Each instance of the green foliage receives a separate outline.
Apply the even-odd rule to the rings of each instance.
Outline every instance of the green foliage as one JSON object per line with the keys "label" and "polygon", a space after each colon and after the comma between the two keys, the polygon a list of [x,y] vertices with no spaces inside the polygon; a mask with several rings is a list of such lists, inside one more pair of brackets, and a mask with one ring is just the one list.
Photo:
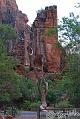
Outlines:
{"label": "green foliage", "polygon": [[37,84],[30,79],[26,78],[23,78],[23,80],[21,80],[20,87],[23,97],[27,99],[32,100],[32,101],[37,99],[38,95],[38,91]]}
{"label": "green foliage", "polygon": [[[60,44],[59,42],[55,44],[55,48],[62,48],[61,43]],[[54,45],[53,44],[53,46],[54,46]]]}
{"label": "green foliage", "polygon": [[[68,58],[68,67],[67,71],[63,72],[61,76],[62,78],[62,80],[53,80],[55,79],[55,75],[52,76],[52,79],[50,74],[47,78],[47,79],[49,86],[47,98],[47,101],[53,104],[53,102],[56,106],[57,107],[72,107],[70,106],[76,107],[80,107],[80,55],[76,53],[77,54],[72,53],[74,54],[69,54],[67,60]],[[63,101],[60,100],[62,100],[61,97],[64,97]],[[59,76],[60,78],[60,75]]]}
{"label": "green foliage", "polygon": [[30,110],[31,106],[30,108],[31,102],[29,101],[24,101],[23,106],[22,104],[22,109],[26,110]]}
{"label": "green foliage", "polygon": [[48,28],[48,30],[44,32],[44,36],[46,36],[50,37],[57,34],[58,31],[56,27],[54,28]]}
{"label": "green foliage", "polygon": [[10,98],[10,94],[6,92],[7,93],[2,93],[1,91],[2,95],[0,93],[0,102],[4,102],[5,104],[5,102],[9,103],[11,101]]}
{"label": "green foliage", "polygon": [[58,26],[60,40],[65,46],[65,47],[67,50],[67,58],[68,68],[63,75],[63,80],[59,81],[57,87],[57,89],[61,91],[61,95],[63,95],[65,93],[69,98],[69,100],[70,104],[76,107],[80,107],[80,62],[79,64],[80,60],[80,49],[79,51],[80,47],[80,28],[79,15],[75,16],[74,13],[70,13],[70,16],[68,17],[63,17],[61,22],[60,23],[59,28]]}
{"label": "green foliage", "polygon": [[54,74],[49,74],[46,78],[46,79],[48,83],[48,91],[46,99],[48,103],[49,101],[49,104],[56,104],[58,100],[58,96],[60,95],[58,89],[56,88],[57,82],[58,81],[54,80],[55,78]]}
{"label": "green foliage", "polygon": [[[3,102],[3,103],[12,101],[14,99],[19,99],[17,98],[21,97],[20,86],[19,88],[20,80],[20,76],[17,75],[14,71],[12,67],[14,65],[8,64],[9,66],[10,67],[7,66],[6,68],[6,63],[5,65],[6,59],[4,63],[4,61],[2,62],[0,62],[0,101]],[[10,60],[11,63],[15,63],[13,62],[11,62],[11,60],[9,58],[8,63],[9,61]]]}
{"label": "green foliage", "polygon": [[16,37],[16,32],[14,28],[12,26],[4,24],[0,24],[0,39],[6,39],[4,40],[15,39]]}
{"label": "green foliage", "polygon": [[79,107],[80,105],[80,68],[79,64],[80,58],[78,54],[71,54],[70,56],[69,54],[68,61],[69,61],[68,66],[69,68],[67,72],[66,71],[64,75],[63,73],[63,80],[60,80],[57,85],[56,87],[59,92],[60,89],[61,94],[60,95],[66,94],[69,99],[71,105],[76,106],[74,107]]}
{"label": "green foliage", "polygon": [[46,99],[47,99],[47,101],[53,104],[55,104],[57,100],[57,96],[56,91],[55,93],[53,89],[49,89]]}
{"label": "green foliage", "polygon": [[20,87],[19,86],[21,77],[17,74],[15,72],[13,69],[13,67],[15,67],[17,63],[15,59],[12,57],[7,55],[7,53],[5,49],[5,44],[7,40],[10,40],[16,38],[16,34],[14,29],[10,26],[2,24],[0,24],[0,102],[2,102],[4,104],[10,103],[12,100],[17,99],[22,95],[20,91]]}
{"label": "green foliage", "polygon": [[11,41],[15,40],[17,36],[16,33],[15,29],[9,25],[4,24],[0,24],[0,54],[5,53],[6,53],[6,47],[5,47],[7,42],[11,40]]}
{"label": "green foliage", "polygon": [[59,108],[69,108],[73,106],[69,104],[71,103],[67,100],[63,100],[65,101],[61,101],[56,104],[56,107]]}
{"label": "green foliage", "polygon": [[61,22],[60,23],[59,27],[58,28],[60,40],[64,45],[65,43],[66,48],[70,50],[71,48],[72,50],[73,51],[77,50],[78,43],[79,45],[80,43],[80,23],[77,16],[75,17],[74,13],[70,13],[70,17],[63,17]]}
{"label": "green foliage", "polygon": [[37,102],[32,102],[31,105],[31,110],[33,111],[37,111],[41,104],[39,101]]}
{"label": "green foliage", "polygon": [[[70,101],[74,106],[79,107],[80,106],[80,65],[79,65],[79,62],[80,62],[80,56],[79,55],[74,55],[74,57],[73,58],[74,60],[72,60],[72,64],[71,63],[69,64],[70,65],[70,69],[69,69],[69,76],[71,80],[73,82],[73,86],[72,89],[70,90]],[[71,58],[72,59],[72,57]],[[70,61],[71,61],[71,60]],[[70,64],[71,64],[71,65]]]}
{"label": "green foliage", "polygon": [[[13,40],[16,38],[16,34],[15,29],[14,30],[11,26],[2,24],[0,26],[0,103],[4,104],[8,104],[8,106],[10,102],[11,103],[15,100],[17,100],[22,97],[25,98],[27,98],[33,101],[35,97],[36,100],[38,98],[36,98],[38,94],[37,89],[37,87],[35,83],[29,79],[23,77],[18,75],[14,70],[14,66],[15,68],[17,64],[18,64],[14,58],[15,57],[9,56],[8,56],[6,51],[5,44],[8,42],[6,41]],[[29,70],[28,68],[27,70]]]}
{"label": "green foliage", "polygon": [[23,104],[22,105],[22,109],[24,110],[28,110],[35,111],[39,108],[40,104],[40,102],[33,102],[25,100]]}

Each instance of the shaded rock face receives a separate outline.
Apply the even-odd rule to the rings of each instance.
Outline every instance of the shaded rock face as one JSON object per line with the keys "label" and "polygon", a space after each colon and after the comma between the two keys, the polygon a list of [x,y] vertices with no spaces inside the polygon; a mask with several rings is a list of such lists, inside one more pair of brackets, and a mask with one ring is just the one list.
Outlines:
{"label": "shaded rock face", "polygon": [[31,28],[27,25],[28,20],[27,16],[20,11],[19,12],[18,7],[16,3],[16,0],[0,0],[0,23],[5,24],[9,24],[11,25],[16,29],[17,35],[18,36],[17,39],[10,41],[8,45],[9,47],[9,49],[13,56],[14,54],[15,56],[21,64],[26,64],[26,61],[28,65],[29,64],[29,60],[25,45],[25,42],[27,45],[27,42],[28,44],[27,39],[30,40],[29,37],[30,39],[30,35],[28,34],[30,34],[27,29]]}
{"label": "shaded rock face", "polygon": [[15,25],[16,15],[18,8],[16,4],[16,1],[14,0],[0,0],[0,22],[2,23]]}
{"label": "shaded rock face", "polygon": [[57,6],[49,6],[51,7],[46,7],[45,10],[42,10],[38,11],[36,19],[35,19],[32,27],[33,35],[33,46],[32,44],[33,50],[33,62],[34,66],[38,68],[39,69],[41,69],[43,65],[43,67],[44,71],[53,72],[59,72],[63,70],[64,66],[64,64],[61,64],[62,60],[64,60],[64,55],[63,57],[62,49],[57,47],[56,47],[58,43],[58,34],[57,32],[52,34],[53,35],[49,36],[45,33],[47,33],[49,29],[52,29],[57,27]]}

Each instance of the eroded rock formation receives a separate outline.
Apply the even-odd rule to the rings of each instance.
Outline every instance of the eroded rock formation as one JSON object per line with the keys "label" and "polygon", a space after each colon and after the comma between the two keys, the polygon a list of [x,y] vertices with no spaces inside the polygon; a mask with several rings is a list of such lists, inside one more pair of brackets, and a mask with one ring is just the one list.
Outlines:
{"label": "eroded rock formation", "polygon": [[[51,7],[46,7],[45,10],[42,10],[38,11],[36,19],[35,19],[32,27],[33,35],[33,44],[32,42],[33,52],[34,52],[32,58],[33,56],[33,64],[39,69],[41,69],[43,64],[43,67],[44,71],[51,72],[58,72],[62,71],[62,70],[64,66],[64,64],[61,64],[63,59],[62,49],[58,47],[57,48],[58,42],[58,34],[59,33],[55,32],[51,34],[54,28],[56,31],[57,25],[57,6],[49,6]],[[47,35],[50,34],[52,35]],[[48,33],[49,32],[51,33]]]}
{"label": "eroded rock formation", "polygon": [[28,20],[27,16],[20,11],[19,11],[18,7],[16,3],[16,0],[0,0],[0,23],[5,24],[9,24],[11,25],[16,29],[17,35],[18,36],[17,39],[13,40],[10,42],[9,42],[8,46],[9,44],[9,49],[12,54],[15,55],[15,56],[18,60],[20,63],[20,64],[24,64],[24,65],[28,64],[29,66],[29,58],[27,53],[27,49],[26,47],[30,39],[29,40],[30,36],[29,30],[30,28],[27,23],[28,21]]}
{"label": "eroded rock formation", "polygon": [[[25,66],[26,65],[31,66],[34,70],[34,67],[41,71],[42,69],[47,72],[59,72],[63,70],[65,62],[63,64],[64,59],[64,55],[62,53],[62,49],[57,47],[56,47],[58,43],[58,33],[56,32],[50,36],[46,35],[46,32],[50,29],[56,28],[57,26],[57,6],[54,6],[46,7],[45,10],[42,10],[38,11],[37,16],[33,23],[32,28],[27,24],[28,20],[27,16],[21,12],[18,8],[17,3],[16,5],[16,0],[0,0],[0,23],[5,24],[9,24],[13,26],[16,29],[17,35],[18,36],[17,39],[13,40],[10,42],[9,43],[9,49],[12,54],[13,55],[17,58],[19,63],[23,65]],[[20,66],[18,69],[21,69],[21,65]],[[22,72],[21,70],[20,74]]]}

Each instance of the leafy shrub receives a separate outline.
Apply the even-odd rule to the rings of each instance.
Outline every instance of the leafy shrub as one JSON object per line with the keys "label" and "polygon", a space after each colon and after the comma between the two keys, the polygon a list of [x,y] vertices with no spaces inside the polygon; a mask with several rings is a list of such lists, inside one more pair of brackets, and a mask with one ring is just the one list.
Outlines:
{"label": "leafy shrub", "polygon": [[23,106],[22,104],[22,109],[25,110],[30,110],[34,111],[37,110],[40,104],[40,102],[35,102],[27,101],[28,100],[24,101]]}
{"label": "leafy shrub", "polygon": [[52,103],[56,103],[57,97],[56,93],[52,90],[50,90],[49,89],[48,94],[46,98],[48,102]]}
{"label": "leafy shrub", "polygon": [[63,100],[65,101],[61,101],[56,104],[56,107],[61,108],[68,108],[72,107],[69,102],[68,100]]}
{"label": "leafy shrub", "polygon": [[29,101],[24,101],[23,106],[22,104],[22,109],[26,110],[30,110],[30,108],[31,102]]}
{"label": "leafy shrub", "polygon": [[31,109],[32,111],[36,111],[39,107],[40,106],[40,102],[33,102],[35,103],[31,103]]}

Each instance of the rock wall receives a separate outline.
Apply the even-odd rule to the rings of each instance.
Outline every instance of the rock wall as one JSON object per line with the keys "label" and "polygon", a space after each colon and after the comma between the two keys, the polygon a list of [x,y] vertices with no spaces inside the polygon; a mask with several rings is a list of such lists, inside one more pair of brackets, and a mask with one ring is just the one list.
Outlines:
{"label": "rock wall", "polygon": [[[21,12],[18,8],[17,3],[16,5],[16,0],[0,0],[0,23],[4,24],[8,24],[12,25],[16,30],[18,38],[14,40],[11,40],[11,42],[9,42],[9,47],[10,53],[16,57],[19,63],[25,66],[26,65],[30,66],[34,68],[34,67],[41,71],[42,69],[42,67],[45,72],[59,72],[63,70],[64,66],[65,62],[64,61],[64,56],[61,48],[57,48],[56,46],[58,43],[58,34],[57,32],[53,34],[50,36],[46,35],[46,34],[49,29],[53,29],[53,28],[57,27],[57,6],[53,5],[55,6],[46,7],[45,10],[42,10],[38,11],[37,16],[33,23],[32,28],[27,24],[28,20],[27,16]],[[62,63],[63,61],[64,63]]]}
{"label": "rock wall", "polygon": [[57,28],[57,6],[53,5],[55,6],[46,7],[45,10],[42,10],[38,11],[36,19],[35,19],[32,27],[33,35],[33,46],[32,44],[33,50],[33,63],[37,69],[41,69],[43,65],[43,67],[44,71],[51,72],[58,72],[62,71],[62,70],[64,66],[61,66],[61,63],[63,59],[62,56],[63,58],[62,49],[58,47],[57,48],[58,42],[58,34],[57,32],[53,33],[49,36],[48,34],[50,34],[47,32],[53,32],[49,29],[53,29],[52,30],[56,28]]}
{"label": "rock wall", "polygon": [[20,63],[21,64],[25,64],[23,65],[29,64],[27,65],[31,64],[29,62],[29,58],[27,53],[27,49],[25,45],[26,43],[26,46],[29,40],[30,42],[30,34],[28,30],[29,28],[30,30],[30,28],[27,23],[28,21],[28,20],[27,16],[20,11],[19,11],[18,7],[16,3],[16,0],[0,0],[0,23],[5,24],[9,24],[11,25],[16,29],[17,35],[18,36],[17,39],[12,40],[12,42],[9,42],[9,49],[13,56],[14,55]]}

